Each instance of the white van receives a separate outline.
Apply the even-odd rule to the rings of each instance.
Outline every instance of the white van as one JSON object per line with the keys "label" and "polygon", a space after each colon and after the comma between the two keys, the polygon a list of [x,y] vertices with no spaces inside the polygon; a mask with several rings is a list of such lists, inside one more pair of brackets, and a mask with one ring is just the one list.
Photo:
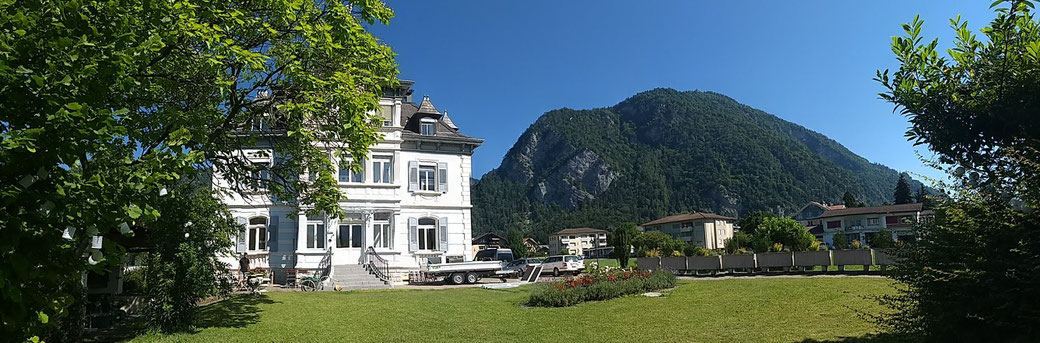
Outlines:
{"label": "white van", "polygon": [[542,273],[551,273],[555,276],[559,276],[566,273],[571,273],[578,276],[585,268],[583,259],[574,255],[558,255],[556,256],[550,256],[542,262]]}

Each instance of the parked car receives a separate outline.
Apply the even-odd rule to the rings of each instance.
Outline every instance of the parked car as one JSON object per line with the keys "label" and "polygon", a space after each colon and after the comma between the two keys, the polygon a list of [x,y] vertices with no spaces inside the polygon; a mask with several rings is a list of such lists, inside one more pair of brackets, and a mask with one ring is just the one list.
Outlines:
{"label": "parked car", "polygon": [[542,264],[542,273],[552,273],[555,277],[565,273],[571,273],[578,276],[585,268],[583,259],[578,256],[572,255],[559,255],[548,257]]}
{"label": "parked car", "polygon": [[478,251],[474,257],[474,261],[494,261],[511,262],[514,260],[514,256],[511,250],[506,248],[493,248]]}
{"label": "parked car", "polygon": [[504,271],[508,271],[512,273],[518,274],[522,274],[527,266],[536,266],[541,264],[542,260],[535,258],[526,258],[524,259],[518,259],[506,264],[503,268]]}

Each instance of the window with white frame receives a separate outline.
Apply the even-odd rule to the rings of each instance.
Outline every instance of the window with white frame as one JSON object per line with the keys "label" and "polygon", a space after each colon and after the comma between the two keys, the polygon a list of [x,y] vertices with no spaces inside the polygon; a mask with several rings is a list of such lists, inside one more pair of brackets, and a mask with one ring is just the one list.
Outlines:
{"label": "window with white frame", "polygon": [[250,184],[253,188],[263,190],[267,188],[267,184],[270,179],[270,173],[269,169],[270,167],[268,163],[254,163],[254,166],[258,169],[256,170],[248,171],[247,174]]}
{"label": "window with white frame", "polygon": [[387,127],[394,125],[392,120],[393,116],[393,106],[380,106],[380,113],[382,120],[382,126]]}
{"label": "window with white frame", "polygon": [[392,183],[393,158],[389,156],[374,156],[372,162],[372,183]]}
{"label": "window with white frame", "polygon": [[420,124],[420,134],[424,136],[435,136],[435,120],[431,118],[424,118]]}
{"label": "window with white frame", "polygon": [[309,217],[306,226],[306,248],[314,248],[325,249],[325,243],[326,229],[324,221],[321,218]]}
{"label": "window with white frame", "polygon": [[351,160],[344,160],[340,163],[339,172],[339,182],[344,183],[360,183],[364,182],[364,163],[362,160],[359,164],[360,170],[356,171],[351,167]]}
{"label": "window with white frame", "polygon": [[263,217],[254,217],[249,220],[249,224],[247,230],[247,238],[248,250],[252,252],[265,251],[267,247],[267,218]]}
{"label": "window with white frame", "polygon": [[393,248],[393,229],[390,220],[391,216],[389,212],[378,212],[373,215],[373,247],[378,248]]}
{"label": "window with white frame", "polygon": [[879,219],[880,218],[868,218],[867,222],[869,226],[878,226],[880,222]]}
{"label": "window with white frame", "polygon": [[418,170],[419,180],[419,191],[437,191],[437,180],[436,178],[437,170],[436,166],[432,165],[420,165]]}
{"label": "window with white frame", "polygon": [[437,223],[436,219],[430,218],[420,218],[418,221],[418,250],[437,250],[438,241],[437,228]]}

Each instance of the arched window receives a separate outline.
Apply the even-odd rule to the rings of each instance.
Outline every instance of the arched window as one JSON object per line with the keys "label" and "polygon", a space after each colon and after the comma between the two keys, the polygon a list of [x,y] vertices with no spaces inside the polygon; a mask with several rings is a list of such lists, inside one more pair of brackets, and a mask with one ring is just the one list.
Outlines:
{"label": "arched window", "polygon": [[265,251],[267,247],[266,245],[267,241],[267,229],[268,219],[265,217],[254,217],[249,220],[247,232],[248,246],[248,251]]}
{"label": "arched window", "polygon": [[437,226],[437,218],[418,218],[417,236],[419,245],[419,250],[437,250],[438,241]]}

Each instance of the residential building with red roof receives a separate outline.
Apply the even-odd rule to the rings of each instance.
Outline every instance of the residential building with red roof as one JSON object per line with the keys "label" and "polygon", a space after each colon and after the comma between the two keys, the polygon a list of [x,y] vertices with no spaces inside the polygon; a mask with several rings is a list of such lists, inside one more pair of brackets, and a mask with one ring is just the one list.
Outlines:
{"label": "residential building with red roof", "polygon": [[[819,227],[816,231],[822,231],[823,241],[829,245],[833,245],[833,237],[837,234],[845,234],[849,241],[858,240],[869,245],[879,231],[884,230],[891,232],[893,240],[899,240],[912,239],[911,225],[915,222],[922,220],[930,220],[934,213],[930,210],[924,210],[922,203],[905,204],[863,207],[857,207],[828,210],[819,216]],[[812,226],[809,232],[813,232]]]}

